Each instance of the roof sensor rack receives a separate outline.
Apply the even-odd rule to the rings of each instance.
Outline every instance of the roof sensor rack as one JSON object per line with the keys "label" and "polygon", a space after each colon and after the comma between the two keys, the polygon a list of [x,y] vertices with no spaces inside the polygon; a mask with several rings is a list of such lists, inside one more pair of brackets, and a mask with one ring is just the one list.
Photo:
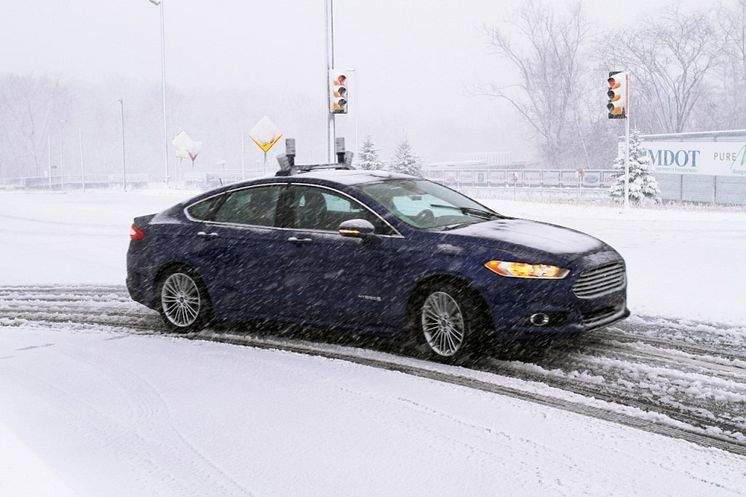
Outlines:
{"label": "roof sensor rack", "polygon": [[278,176],[289,176],[320,169],[347,170],[355,169],[351,165],[353,156],[353,152],[345,151],[345,139],[341,137],[335,139],[335,151],[338,163],[315,164],[299,165],[295,163],[295,138],[289,138],[285,140],[286,149],[286,153],[277,157],[280,169],[275,175]]}
{"label": "roof sensor rack", "polygon": [[274,176],[290,176],[315,170],[320,170],[324,169],[329,170],[353,170],[354,168],[345,164],[310,164],[306,165],[302,165],[292,166],[287,169],[278,171]]}

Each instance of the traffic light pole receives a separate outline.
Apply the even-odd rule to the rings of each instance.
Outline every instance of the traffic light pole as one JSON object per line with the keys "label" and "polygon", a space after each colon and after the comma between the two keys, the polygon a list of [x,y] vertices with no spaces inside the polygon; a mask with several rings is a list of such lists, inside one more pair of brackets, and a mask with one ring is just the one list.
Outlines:
{"label": "traffic light pole", "polygon": [[335,115],[331,110],[331,86],[330,75],[331,71],[334,66],[334,33],[333,0],[325,0],[326,38],[326,71],[325,71],[327,102],[327,116],[328,120],[327,125],[327,162],[331,163],[334,156],[335,150],[336,129],[335,124]]}
{"label": "traffic light pole", "polygon": [[629,185],[630,163],[630,82],[629,71],[625,71],[625,75],[626,107],[625,130],[625,172],[624,195],[624,209],[628,210],[630,206],[629,203]]}

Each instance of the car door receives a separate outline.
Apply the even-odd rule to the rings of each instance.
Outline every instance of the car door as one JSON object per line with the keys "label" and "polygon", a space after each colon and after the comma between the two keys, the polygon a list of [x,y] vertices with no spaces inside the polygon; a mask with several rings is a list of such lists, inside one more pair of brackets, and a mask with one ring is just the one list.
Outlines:
{"label": "car door", "polygon": [[287,233],[276,225],[278,202],[282,189],[287,187],[282,184],[248,186],[228,192],[222,202],[202,225],[200,235],[203,240],[203,258],[207,259],[201,270],[216,309],[229,317],[261,317],[275,314],[280,303],[282,282],[279,251],[285,248]]}
{"label": "car door", "polygon": [[[391,296],[391,273],[395,267],[391,262],[402,239],[394,229],[369,209],[347,194],[327,187],[307,184],[292,184],[288,190],[288,217],[285,224],[288,232],[288,247],[284,276],[284,290],[287,313],[306,322],[370,326],[378,326],[386,324]],[[371,221],[377,233],[365,239],[343,237],[337,231],[340,223],[346,220],[360,218]]]}

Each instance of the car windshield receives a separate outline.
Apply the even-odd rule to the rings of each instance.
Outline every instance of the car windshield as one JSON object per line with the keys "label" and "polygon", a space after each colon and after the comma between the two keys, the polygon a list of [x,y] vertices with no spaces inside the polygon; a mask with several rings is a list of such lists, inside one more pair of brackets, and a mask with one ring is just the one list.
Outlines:
{"label": "car windshield", "polygon": [[436,183],[426,180],[400,179],[360,185],[359,189],[385,207],[400,220],[413,227],[421,229],[451,229],[465,225],[503,217],[482,205],[455,191]]}

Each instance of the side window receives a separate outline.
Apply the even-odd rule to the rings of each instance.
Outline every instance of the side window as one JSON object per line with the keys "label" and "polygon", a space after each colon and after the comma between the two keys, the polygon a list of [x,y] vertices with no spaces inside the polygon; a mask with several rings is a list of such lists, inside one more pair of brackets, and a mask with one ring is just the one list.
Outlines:
{"label": "side window", "polygon": [[336,231],[342,222],[352,219],[366,219],[374,225],[376,234],[392,234],[391,228],[369,210],[356,201],[333,191],[322,188],[303,186],[292,186],[294,192],[289,227],[299,229],[306,229],[330,231]]}
{"label": "side window", "polygon": [[213,220],[217,222],[263,226],[275,226],[275,215],[281,186],[274,185],[270,186],[248,188],[231,192],[216,212]]}
{"label": "side window", "polygon": [[222,197],[222,195],[218,195],[192,205],[193,206],[188,207],[187,211],[192,218],[199,220],[206,220],[211,210],[215,205]]}

